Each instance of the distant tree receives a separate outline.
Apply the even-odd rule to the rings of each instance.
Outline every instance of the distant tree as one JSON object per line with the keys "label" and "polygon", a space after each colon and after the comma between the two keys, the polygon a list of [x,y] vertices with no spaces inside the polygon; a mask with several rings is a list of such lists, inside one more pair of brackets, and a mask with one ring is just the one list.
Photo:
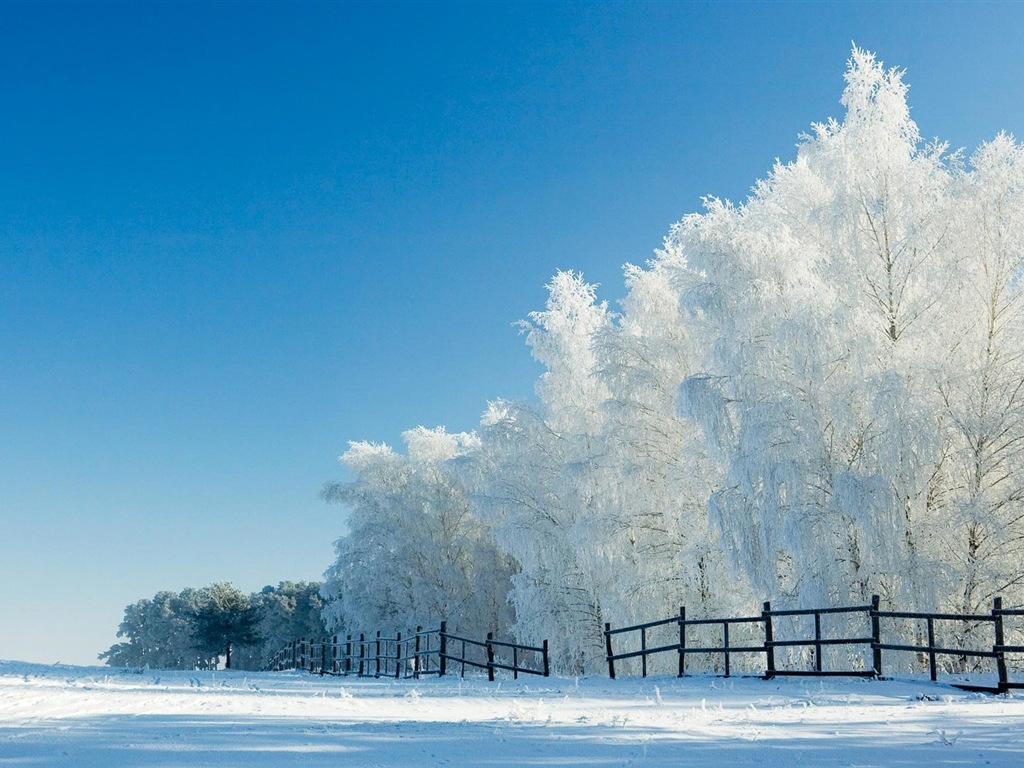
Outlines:
{"label": "distant tree", "polygon": [[194,617],[199,598],[198,590],[187,588],[180,592],[160,591],[151,599],[144,599],[126,607],[125,614],[118,631],[118,637],[127,638],[98,656],[111,666],[144,667],[171,669],[192,669],[212,666],[217,653],[208,653],[198,646],[194,633]]}
{"label": "distant tree", "polygon": [[473,513],[466,491],[454,472],[454,465],[477,443],[474,435],[419,428],[404,433],[409,455],[403,456],[384,444],[352,443],[342,459],[356,478],[351,484],[330,484],[324,492],[326,498],[350,508],[349,532],[336,542],[337,560],[328,570],[321,594],[329,601],[323,615],[328,627],[381,628],[434,624],[443,619],[459,631],[480,635],[492,630],[504,630],[512,624],[512,611],[507,600],[514,561],[499,550],[490,531]]}
{"label": "distant tree", "polygon": [[319,593],[320,583],[284,581],[247,596],[228,583],[216,583],[201,589],[186,588],[179,593],[164,591],[126,607],[118,633],[125,641],[116,643],[98,657],[112,666],[190,669],[215,667],[222,655],[228,668],[263,669],[279,649],[292,639],[322,637],[328,634],[321,617],[324,605]]}
{"label": "distant tree", "polygon": [[321,584],[317,582],[300,582],[282,581],[276,587],[267,585],[261,591],[249,596],[256,618],[256,640],[250,644],[238,645],[233,651],[232,667],[244,669],[262,669],[271,661],[275,653],[292,639],[325,637],[328,633],[321,616],[325,604],[319,594]]}
{"label": "distant tree", "polygon": [[228,582],[218,582],[200,590],[193,618],[195,638],[199,649],[217,656],[222,650],[225,657],[225,668],[230,669],[232,665],[232,652],[234,644],[249,645],[255,643],[258,637],[257,625],[258,615],[249,597]]}

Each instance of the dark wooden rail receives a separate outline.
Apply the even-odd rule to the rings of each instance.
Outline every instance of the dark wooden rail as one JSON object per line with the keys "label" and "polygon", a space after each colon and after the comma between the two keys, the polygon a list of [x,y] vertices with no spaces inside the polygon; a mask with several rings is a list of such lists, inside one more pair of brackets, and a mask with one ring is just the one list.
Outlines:
{"label": "dark wooden rail", "polygon": [[[493,632],[484,641],[448,633],[446,622],[441,622],[439,629],[425,630],[418,626],[415,632],[405,637],[399,631],[393,636],[385,636],[378,630],[372,637],[365,634],[348,635],[341,641],[338,636],[308,641],[304,638],[287,643],[274,657],[266,669],[274,671],[303,670],[322,675],[401,678],[419,678],[426,675],[445,676],[451,662],[462,666],[460,674],[465,675],[466,666],[487,670],[489,681],[495,680],[495,670],[510,670],[516,680],[522,674],[550,676],[548,641],[544,640],[541,646],[532,646],[494,639]],[[532,659],[534,664],[525,663]]]}
{"label": "dark wooden rail", "polygon": [[[879,625],[874,614],[878,607],[878,597],[874,596],[870,605],[859,606],[805,609],[794,609],[772,610],[769,602],[765,601],[762,615],[766,623],[765,645],[766,649],[766,677],[785,676],[838,676],[871,677],[880,675],[881,656],[875,645],[879,642]],[[870,669],[825,669],[823,663],[823,648],[831,646],[846,646],[862,645],[873,650],[874,666]],[[837,637],[827,638],[823,636],[822,616],[864,614],[869,634],[853,637]],[[814,638],[774,640],[773,618],[812,616],[814,621]],[[810,647],[814,649],[814,668],[810,670],[778,669],[775,663],[774,649],[785,647]]]}
{"label": "dark wooden rail", "polygon": [[[953,683],[958,688],[996,692],[1024,688],[1024,682],[1010,680],[1006,659],[1006,654],[1024,654],[1024,645],[1006,644],[1005,639],[1004,617],[1024,617],[1024,609],[1003,609],[1001,597],[994,598],[991,614],[932,613],[880,610],[878,595],[867,605],[803,609],[775,609],[766,601],[759,616],[689,619],[683,606],[676,616],[615,629],[606,622],[604,632],[609,677],[616,678],[615,661],[640,658],[642,676],[647,677],[649,657],[665,654],[678,656],[678,677],[686,675],[686,657],[691,654],[722,654],[724,677],[731,675],[731,656],[738,653],[764,655],[764,677],[789,676],[835,676],[882,677],[882,652],[912,652],[927,660],[931,680],[937,680],[939,672],[937,657],[994,659],[997,684],[993,686]],[[937,642],[935,627],[938,622],[959,622],[963,624],[991,625],[993,643],[985,648],[947,647]],[[862,646],[866,654],[870,650],[870,664],[858,669],[828,667],[825,663],[824,649],[839,646]],[[883,634],[882,622],[887,619],[925,621],[926,641],[919,636],[913,643],[893,632],[888,636]],[[813,660],[809,669],[780,668],[776,661],[776,650],[782,648],[813,648]],[[862,616],[864,632],[831,637],[825,630],[823,617],[843,615],[856,619]],[[813,617],[813,636],[778,637],[778,619],[785,617]],[[687,631],[690,627],[716,625],[721,627],[721,644],[696,647],[688,643]],[[763,632],[763,640],[756,644],[733,644],[730,638],[730,628],[738,624],[759,624]],[[649,632],[673,625],[678,628],[678,638],[671,643],[649,644]],[[612,638],[631,634],[640,649],[615,652]]]}
{"label": "dark wooden rail", "polygon": [[[446,650],[442,657],[446,661],[461,665],[460,675],[464,676],[466,665],[487,670],[489,681],[495,680],[495,670],[500,669],[513,672],[513,677],[518,680],[519,673],[537,675],[546,677],[550,675],[548,641],[544,640],[541,646],[530,646],[511,642],[494,640],[493,633],[488,633],[486,640],[482,641],[447,633],[442,631],[442,635],[445,639]],[[540,657],[539,669],[534,666],[523,665],[523,654],[533,654]],[[495,657],[495,648],[511,651],[511,660]],[[457,655],[452,650],[457,645],[460,650]],[[478,655],[473,655],[475,649]]]}

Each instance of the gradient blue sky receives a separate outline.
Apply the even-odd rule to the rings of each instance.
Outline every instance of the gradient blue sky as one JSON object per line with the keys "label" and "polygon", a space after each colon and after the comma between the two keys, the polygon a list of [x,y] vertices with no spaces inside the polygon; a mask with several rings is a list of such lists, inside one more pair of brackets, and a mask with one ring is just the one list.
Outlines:
{"label": "gradient blue sky", "polygon": [[623,294],[620,266],[646,260],[670,227],[708,193],[740,200],[777,158],[792,160],[798,135],[813,121],[841,115],[842,76],[852,40],[908,71],[912,108],[923,133],[971,149],[1003,128],[1024,136],[1024,4],[906,3],[245,4],[0,4],[0,658],[88,663],[112,642],[125,605],[159,591],[228,580],[249,591],[283,579],[317,579],[330,562],[345,516],[317,499],[323,483],[343,476],[335,459],[353,438],[399,443],[402,430],[419,425],[472,430],[488,399],[531,397],[538,368],[512,325],[545,302],[544,284],[556,269],[580,269],[612,302]]}

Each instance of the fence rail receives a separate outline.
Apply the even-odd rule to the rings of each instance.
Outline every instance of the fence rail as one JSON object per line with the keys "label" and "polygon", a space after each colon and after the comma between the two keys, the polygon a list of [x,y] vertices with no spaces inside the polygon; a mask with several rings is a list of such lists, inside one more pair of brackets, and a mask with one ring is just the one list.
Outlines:
{"label": "fence rail", "polygon": [[[1001,597],[994,598],[991,614],[936,613],[881,610],[878,596],[873,596],[869,605],[802,609],[773,609],[767,600],[759,616],[689,619],[683,606],[676,616],[614,629],[608,622],[604,628],[606,659],[610,678],[616,678],[616,661],[640,659],[641,676],[648,676],[648,658],[666,654],[678,656],[678,677],[686,676],[686,657],[692,654],[707,654],[721,657],[723,676],[730,677],[732,657],[737,654],[763,654],[763,677],[769,679],[779,676],[847,676],[880,678],[883,674],[883,651],[915,653],[920,660],[926,660],[931,680],[936,681],[939,673],[938,656],[954,657],[963,668],[969,659],[995,659],[995,686],[955,682],[951,684],[964,689],[998,692],[1024,688],[1024,682],[1010,679],[1006,658],[1007,654],[1024,654],[1024,645],[1005,643],[1004,617],[1024,617],[1024,609],[1003,609]],[[956,622],[965,629],[965,636],[980,626],[990,625],[992,641],[982,648],[950,647],[937,640],[936,625],[942,622]],[[859,646],[872,660],[862,668],[833,668],[824,663],[825,648]],[[813,631],[796,637],[778,638],[779,618],[813,617]],[[809,669],[777,664],[776,649],[809,649],[813,655]],[[822,616],[846,615],[854,625],[862,620],[862,630],[848,628],[845,636],[825,636]],[[909,642],[894,628],[888,633],[883,631],[883,619],[926,623],[924,633],[918,631],[914,642]],[[688,632],[694,627],[720,627],[721,643],[688,645]],[[729,629],[737,625],[760,625],[760,639],[732,642]],[[651,645],[649,632],[674,625],[678,628],[678,639]],[[632,650],[615,651],[612,640],[618,637],[632,637]]]}
{"label": "fence rail", "polygon": [[[943,675],[981,672],[995,676],[993,686],[950,680],[958,688],[1001,693],[1024,688],[1024,678],[1013,679],[1024,671],[1024,608],[1003,608],[1001,596],[994,598],[990,613],[952,613],[882,610],[877,595],[866,605],[801,609],[775,608],[766,600],[757,616],[688,618],[685,606],[674,616],[623,627],[604,625],[605,657],[611,679],[617,676],[616,662],[638,661],[641,675],[648,676],[650,658],[674,657],[678,677],[685,676],[694,656],[706,655],[714,669],[729,677],[735,665],[769,679],[784,676],[846,676],[882,678],[884,653],[890,666],[908,661],[904,654],[914,654],[914,669],[927,669],[933,682]],[[550,676],[549,641],[536,647],[495,638],[493,631],[484,640],[449,632],[445,621],[436,630],[417,627],[413,633],[373,634],[291,641],[275,655],[267,670],[299,669],[322,675],[403,678],[445,675],[456,670],[464,677],[467,669],[485,670],[491,682],[498,671],[510,672],[517,680],[520,674]],[[849,649],[853,653],[837,654],[829,649]],[[838,632],[835,617],[841,617]]]}
{"label": "fence rail", "polygon": [[343,640],[336,635],[330,638],[293,640],[281,648],[266,668],[271,671],[302,670],[321,675],[396,678],[418,678],[429,675],[444,676],[453,665],[459,665],[461,675],[465,676],[466,667],[486,670],[490,681],[494,681],[496,670],[511,671],[516,680],[522,674],[550,676],[548,641],[544,640],[540,647],[493,639],[495,633],[489,633],[484,641],[447,632],[447,623],[442,621],[439,628],[425,630],[421,627],[403,637],[401,631],[387,637],[378,630],[373,636],[365,633],[347,635]]}

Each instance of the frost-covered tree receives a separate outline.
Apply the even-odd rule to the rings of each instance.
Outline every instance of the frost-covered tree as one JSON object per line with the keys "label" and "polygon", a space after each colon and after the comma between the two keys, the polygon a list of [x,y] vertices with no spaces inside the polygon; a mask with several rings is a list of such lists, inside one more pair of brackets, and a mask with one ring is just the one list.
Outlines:
{"label": "frost-covered tree", "polygon": [[740,609],[755,596],[806,605],[864,603],[873,592],[898,605],[979,612],[997,592],[1024,603],[1024,181],[1024,149],[1003,133],[968,157],[938,141],[926,143],[911,116],[902,71],[885,68],[871,53],[854,48],[845,74],[844,117],[813,125],[791,163],[778,163],[741,205],[708,197],[704,212],[683,217],[645,268],[626,266],[627,295],[618,314],[574,271],[554,275],[546,308],[524,323],[527,344],[544,369],[534,402],[491,402],[475,439],[433,433],[434,462],[398,455],[385,447],[355,443],[345,458],[358,480],[329,494],[354,507],[352,533],[341,541],[324,595],[337,599],[337,615],[391,623],[411,605],[423,548],[407,532],[447,507],[473,521],[472,535],[493,543],[518,566],[511,579],[516,635],[527,642],[552,639],[557,669],[566,673],[594,671],[603,658],[601,627],[668,614],[680,603],[707,614]]}
{"label": "frost-covered tree", "polygon": [[949,180],[934,148],[919,148],[919,134],[908,113],[901,73],[883,69],[870,55],[855,49],[847,74],[846,121],[821,124],[802,142],[796,162],[777,166],[742,207],[710,199],[706,214],[688,216],[671,232],[662,261],[672,270],[703,352],[701,368],[685,385],[687,411],[704,426],[728,473],[711,498],[711,514],[731,553],[758,591],[814,603],[863,599],[873,590],[912,595],[920,585],[916,518],[925,515],[931,467],[918,460],[932,451],[936,430],[911,371],[916,353],[930,342],[931,321],[944,288],[944,192]]}
{"label": "frost-covered tree", "polygon": [[546,310],[533,313],[524,328],[533,356],[547,368],[537,384],[538,405],[493,402],[481,422],[482,445],[465,467],[473,498],[485,521],[492,526],[499,545],[519,562],[520,570],[513,578],[512,599],[519,619],[514,632],[526,642],[536,643],[545,638],[561,638],[554,651],[556,667],[571,672],[583,672],[602,654],[604,573],[594,569],[594,558],[604,531],[605,502],[595,472],[607,391],[597,375],[596,338],[609,322],[606,304],[595,302],[595,288],[573,272],[560,272],[551,280]]}
{"label": "frost-covered tree", "polygon": [[[885,70],[871,54],[855,49],[847,72],[846,119],[818,125],[800,146],[796,162],[777,166],[741,207],[710,199],[706,213],[687,217],[671,232],[660,262],[671,271],[702,351],[701,369],[684,386],[688,413],[703,425],[728,474],[711,498],[711,515],[729,550],[758,591],[810,603],[864,599],[872,590],[905,604],[968,606],[959,593],[984,594],[1016,584],[1019,520],[1011,472],[1021,431],[1014,412],[1022,378],[1014,366],[1020,346],[1018,296],[1020,229],[1017,198],[1019,151],[1007,136],[980,149],[970,173],[940,144],[924,145],[909,113],[901,71]],[[985,590],[978,586],[983,539],[1003,574],[987,573]]]}
{"label": "frost-covered tree", "polygon": [[254,626],[256,642],[246,645],[239,645],[234,650],[232,666],[241,669],[263,669],[283,646],[290,641],[302,638],[322,638],[328,635],[321,616],[325,604],[319,595],[320,583],[283,581],[276,586],[266,586],[260,592],[248,596],[256,617]]}
{"label": "frost-covered tree", "polygon": [[148,667],[171,669],[215,668],[223,657],[226,667],[241,669],[262,669],[279,649],[292,639],[326,636],[326,630],[321,619],[323,603],[319,595],[320,584],[284,581],[276,587],[267,586],[259,593],[246,595],[228,583],[219,582],[200,589],[187,588],[178,593],[163,590],[151,598],[128,606],[117,634],[125,639],[98,656],[112,666]]}
{"label": "frost-covered tree", "polygon": [[640,622],[684,604],[705,614],[740,605],[746,594],[728,575],[716,532],[708,526],[707,498],[716,485],[720,472],[707,451],[702,431],[680,413],[680,387],[694,371],[695,354],[686,318],[665,266],[654,263],[645,270],[626,265],[627,296],[622,303],[622,312],[597,340],[598,374],[610,393],[604,404],[605,418],[600,437],[604,448],[599,459],[601,494],[605,497],[608,511],[604,567],[619,575],[605,602],[610,618],[619,624]]}
{"label": "frost-covered tree", "polygon": [[970,169],[959,176],[956,189],[957,215],[950,220],[952,246],[959,265],[954,322],[948,323],[942,349],[947,354],[937,378],[943,434],[942,503],[947,515],[942,531],[945,571],[958,577],[946,585],[950,606],[974,613],[999,592],[1021,599],[1024,576],[1024,306],[1020,289],[1024,261],[1024,149],[1003,133],[973,154]]}
{"label": "frost-covered tree", "polygon": [[217,582],[200,590],[192,618],[194,638],[196,643],[203,651],[216,657],[223,651],[226,669],[232,669],[232,652],[235,645],[251,645],[258,640],[257,627],[258,617],[250,598],[228,582]]}
{"label": "frost-covered tree", "polygon": [[341,458],[356,479],[352,483],[328,485],[323,492],[326,498],[349,509],[348,532],[336,542],[337,560],[328,570],[321,592],[327,602],[323,619],[332,631],[344,626],[353,630],[399,628],[416,625],[433,626],[446,619],[452,629],[480,636],[512,625],[512,613],[507,599],[514,562],[497,548],[490,533],[473,512],[463,487],[452,471],[454,461],[477,443],[473,435],[420,428],[405,432],[406,456],[384,445],[354,442]]}
{"label": "frost-covered tree", "polygon": [[519,619],[515,634],[530,642],[558,637],[554,663],[565,673],[593,672],[604,662],[603,626],[606,621],[620,625],[674,611],[683,603],[708,609],[722,604],[725,589],[720,552],[707,524],[706,503],[715,471],[702,448],[699,431],[677,413],[678,388],[691,369],[684,318],[663,269],[626,268],[630,293],[619,316],[596,300],[595,288],[573,272],[559,272],[549,286],[548,306],[526,325],[528,345],[546,370],[537,384],[538,404],[494,402],[482,420],[480,448],[464,463],[470,489],[484,519],[494,526],[498,542],[522,564],[512,594]]}
{"label": "frost-covered tree", "polygon": [[146,667],[170,669],[186,669],[207,668],[215,665],[216,655],[201,648],[194,635],[194,615],[201,598],[198,590],[187,588],[178,593],[170,591],[160,591],[151,599],[144,599],[126,607],[117,635],[125,639],[98,656],[108,664],[120,667]]}

